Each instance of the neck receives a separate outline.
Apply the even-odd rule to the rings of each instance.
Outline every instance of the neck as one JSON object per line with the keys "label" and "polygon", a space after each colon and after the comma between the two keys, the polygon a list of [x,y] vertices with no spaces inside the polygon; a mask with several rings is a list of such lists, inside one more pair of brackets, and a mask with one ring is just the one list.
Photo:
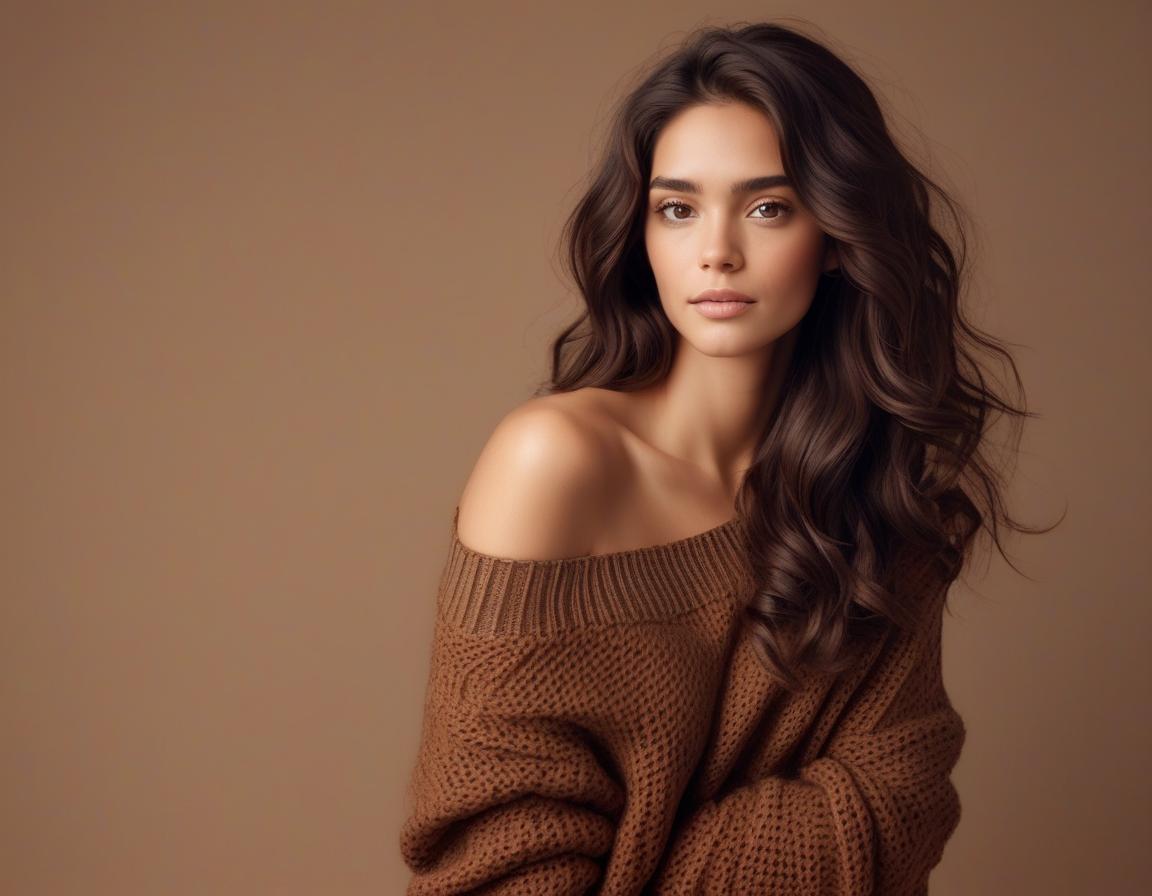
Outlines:
{"label": "neck", "polygon": [[636,394],[639,404],[637,427],[649,443],[671,456],[692,465],[724,486],[733,497],[747,468],[752,464],[759,438],[779,405],[781,386],[791,358],[797,332],[795,328],[757,354],[734,357],[715,357],[702,354],[681,338],[674,363],[667,379]]}

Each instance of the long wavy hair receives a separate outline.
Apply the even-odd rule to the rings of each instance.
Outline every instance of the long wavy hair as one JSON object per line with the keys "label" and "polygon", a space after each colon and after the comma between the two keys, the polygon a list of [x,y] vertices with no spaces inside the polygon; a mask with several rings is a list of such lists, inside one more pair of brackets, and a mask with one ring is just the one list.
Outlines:
{"label": "long wavy hair", "polygon": [[551,344],[551,377],[534,392],[536,396],[593,386],[627,392],[660,382],[670,372],[679,336],[663,311],[643,239],[653,148],[665,122],[693,104],[742,102],[763,111],[779,136],[783,167],[797,194],[838,249],[840,275],[821,277],[810,310],[802,321],[781,395],[740,486],[736,507],[749,537],[748,578],[757,652],[765,665],[790,691],[800,689],[799,668],[837,675],[849,665],[862,631],[912,625],[929,581],[945,588],[959,575],[978,529],[989,530],[1002,556],[1001,527],[1040,533],[1018,523],[1003,509],[1004,474],[986,457],[987,432],[997,414],[1010,420],[1009,447],[1018,449],[1022,418],[1037,415],[1003,398],[978,364],[979,353],[998,358],[1010,369],[1021,398],[1024,386],[1006,347],[965,320],[959,302],[966,261],[965,213],[958,203],[903,155],[890,135],[879,104],[860,74],[818,41],[776,23],[701,28],[656,63],[612,112],[603,153],[561,234],[565,265],[587,307]]}

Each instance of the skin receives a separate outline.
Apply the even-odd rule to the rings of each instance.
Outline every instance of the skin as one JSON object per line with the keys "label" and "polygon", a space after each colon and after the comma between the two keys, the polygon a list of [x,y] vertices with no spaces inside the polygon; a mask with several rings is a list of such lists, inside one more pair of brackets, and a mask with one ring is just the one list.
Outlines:
{"label": "skin", "polygon": [[[731,519],[741,476],[752,461],[757,435],[778,402],[781,379],[791,357],[797,325],[809,310],[821,271],[837,267],[836,250],[790,186],[777,186],[734,195],[730,185],[749,178],[784,173],[777,134],[766,114],[741,102],[691,106],[670,120],[657,139],[652,162],[652,176],[694,181],[702,188],[698,194],[659,187],[649,191],[644,240],[664,312],[679,335],[674,364],[665,382],[629,394],[594,388],[532,399],[509,413],[497,426],[481,454],[459,502],[458,535],[463,543],[481,552],[514,559],[552,559],[627,550],[685,538]],[[757,300],[743,315],[725,320],[706,319],[688,300],[710,287],[731,287]]]}
{"label": "skin", "polygon": [[[796,327],[810,308],[821,271],[838,265],[834,247],[825,252],[826,236],[790,187],[783,186],[732,196],[729,185],[745,178],[784,173],[776,131],[765,114],[749,105],[700,105],[685,110],[668,124],[655,145],[652,175],[694,180],[704,187],[700,196],[661,189],[651,190],[645,243],[664,311],[681,337],[669,381],[645,396],[652,440],[696,467],[734,494],[740,473],[751,463],[756,434],[777,401],[780,379],[790,358]],[[744,315],[728,320],[709,320],[687,302],[703,289],[714,286],[732,287],[758,300]],[[658,210],[670,201],[685,204]]]}

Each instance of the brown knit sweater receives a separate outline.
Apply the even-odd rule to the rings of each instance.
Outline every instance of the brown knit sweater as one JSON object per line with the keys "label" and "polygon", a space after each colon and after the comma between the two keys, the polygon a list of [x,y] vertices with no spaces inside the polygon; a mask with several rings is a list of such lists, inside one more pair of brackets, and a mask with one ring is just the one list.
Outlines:
{"label": "brown knit sweater", "polygon": [[849,674],[810,677],[801,693],[789,694],[766,672],[755,652],[739,586],[746,535],[740,518],[685,539],[633,550],[556,560],[501,559],[466,548],[457,537],[457,506],[439,592],[420,748],[409,786],[399,848],[412,875],[407,894],[774,894],[839,894],[889,896],[927,893],[927,879],[960,819],[960,798],[949,777],[965,741],[965,725],[946,694],[941,675],[941,628],[946,588],[921,574],[922,622],[912,634],[876,635]]}

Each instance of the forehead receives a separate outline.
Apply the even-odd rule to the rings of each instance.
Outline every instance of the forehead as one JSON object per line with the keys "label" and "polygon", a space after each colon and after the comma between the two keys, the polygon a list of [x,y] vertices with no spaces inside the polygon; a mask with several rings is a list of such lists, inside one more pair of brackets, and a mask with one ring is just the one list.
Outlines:
{"label": "forehead", "polygon": [[783,171],[776,130],[765,112],[743,103],[693,105],[676,114],[660,131],[653,151],[652,170],[655,175],[683,177],[701,181],[706,189],[721,186],[726,187],[728,182],[750,174],[774,173]]}

